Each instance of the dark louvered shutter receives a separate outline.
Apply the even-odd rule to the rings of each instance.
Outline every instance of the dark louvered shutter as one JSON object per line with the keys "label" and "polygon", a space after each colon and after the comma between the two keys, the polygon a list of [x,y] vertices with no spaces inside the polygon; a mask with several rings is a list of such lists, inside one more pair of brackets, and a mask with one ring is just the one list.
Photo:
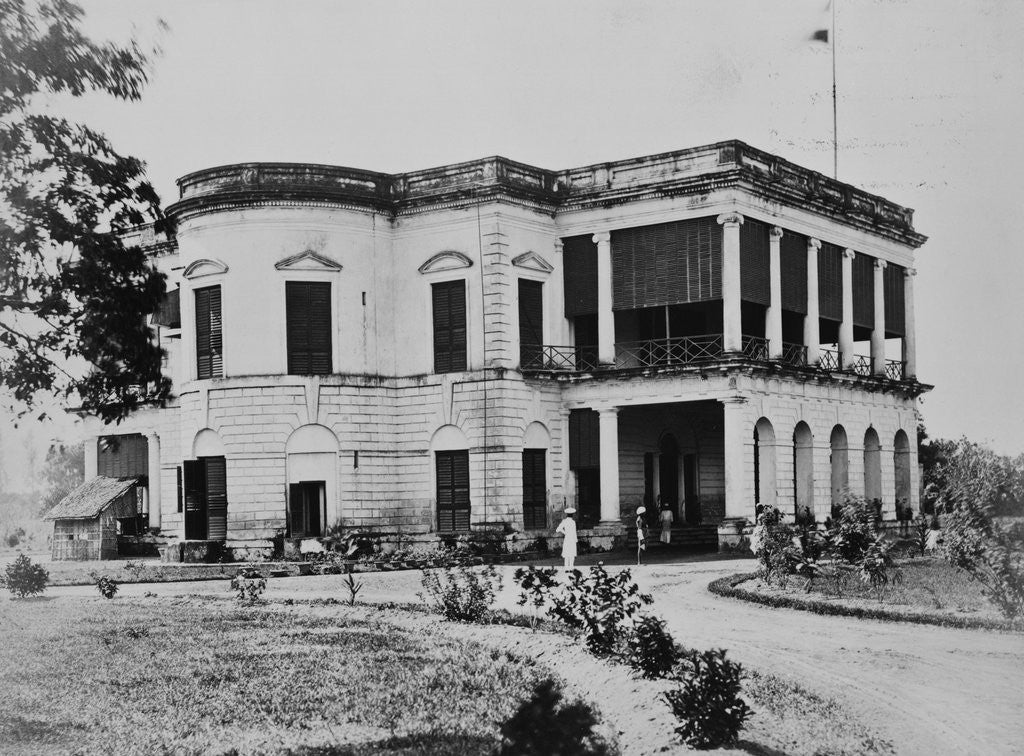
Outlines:
{"label": "dark louvered shutter", "polygon": [[838,322],[842,320],[842,248],[830,243],[823,242],[818,252],[819,314],[821,318],[833,320]]}
{"label": "dark louvered shutter", "polygon": [[166,292],[160,303],[156,313],[154,313],[152,320],[153,324],[173,328],[180,328],[180,287]]}
{"label": "dark louvered shutter", "polygon": [[770,267],[769,228],[767,224],[748,218],[741,227],[740,237],[741,275],[741,298],[746,301],[767,306],[771,305],[769,265]]}
{"label": "dark louvered shutter", "polygon": [[440,373],[462,371],[466,369],[467,360],[466,349],[466,297],[464,280],[432,284],[433,332],[434,354],[434,373]]}
{"label": "dark louvered shutter", "polygon": [[304,513],[304,507],[303,492],[301,484],[295,483],[289,484],[288,507],[288,532],[290,537],[296,537],[307,534]]}
{"label": "dark louvered shutter", "polygon": [[885,325],[887,336],[894,337],[904,337],[906,332],[905,267],[889,263],[884,272],[883,280],[885,295]]}
{"label": "dark louvered shutter", "polygon": [[207,519],[205,459],[185,460],[183,466],[184,509],[185,525],[185,538],[190,540],[194,539],[203,540],[207,539]]}
{"label": "dark louvered shutter", "polygon": [[788,231],[784,231],[780,244],[780,256],[782,300],[782,309],[805,315],[807,311],[807,253],[808,238],[803,235]]}
{"label": "dark louvered shutter", "polygon": [[543,286],[541,282],[519,279],[519,327],[520,349],[520,365],[524,366],[536,364],[540,355],[543,342]]}
{"label": "dark louvered shutter", "polygon": [[206,488],[208,515],[208,533],[207,538],[211,540],[222,540],[226,539],[227,513],[226,462],[224,457],[209,457],[204,458],[206,470]]}
{"label": "dark louvered shutter", "polygon": [[324,375],[332,372],[332,357],[331,284],[323,282],[286,282],[286,322],[288,358],[288,373],[300,375]]}
{"label": "dark louvered shutter", "polygon": [[436,452],[437,503],[438,511],[438,530],[443,531],[468,531],[470,522],[469,471],[468,450]]}
{"label": "dark louvered shutter", "polygon": [[148,440],[142,434],[125,434],[127,435],[105,436],[100,440],[97,461],[97,471],[99,475],[118,478],[123,477],[142,477],[148,475]]}
{"label": "dark louvered shutter", "polygon": [[182,467],[177,465],[176,470],[177,500],[177,512],[181,513],[183,510],[183,490]]}
{"label": "dark louvered shutter", "polygon": [[524,449],[522,456],[522,468],[524,515],[524,529],[542,529],[547,527],[546,510],[546,449]]}
{"label": "dark louvered shutter", "polygon": [[570,411],[569,424],[570,469],[576,469],[596,467],[600,465],[600,449],[599,416],[596,411],[588,409],[576,409]]}
{"label": "dark louvered shutter", "polygon": [[853,319],[854,325],[872,329],[874,321],[874,266],[875,258],[857,253],[852,262]]}
{"label": "dark louvered shutter", "polygon": [[196,337],[197,361],[197,377],[201,379],[223,377],[223,353],[220,286],[212,286],[195,290]]}
{"label": "dark louvered shutter", "polygon": [[571,318],[583,315],[592,315],[598,313],[597,245],[593,241],[593,234],[563,238],[563,269],[565,317]]}
{"label": "dark louvered shutter", "polygon": [[721,298],[722,232],[714,217],[709,217],[617,230],[611,232],[612,264],[613,310],[627,310],[712,300]]}

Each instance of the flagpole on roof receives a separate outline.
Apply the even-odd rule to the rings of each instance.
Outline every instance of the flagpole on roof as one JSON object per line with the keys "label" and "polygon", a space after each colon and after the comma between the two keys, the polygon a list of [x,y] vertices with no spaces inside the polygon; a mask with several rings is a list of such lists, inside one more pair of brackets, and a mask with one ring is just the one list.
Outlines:
{"label": "flagpole on roof", "polygon": [[832,88],[833,110],[833,142],[834,164],[834,178],[838,180],[838,158],[837,125],[837,100],[836,77],[836,48],[837,44],[836,29],[836,7],[839,0],[831,0],[832,20],[832,26],[831,30],[832,36],[831,44],[832,50]]}

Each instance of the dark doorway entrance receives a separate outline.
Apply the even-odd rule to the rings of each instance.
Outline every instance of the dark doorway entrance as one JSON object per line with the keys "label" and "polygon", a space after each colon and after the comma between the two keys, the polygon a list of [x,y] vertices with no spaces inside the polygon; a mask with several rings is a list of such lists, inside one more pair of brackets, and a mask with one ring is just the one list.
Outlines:
{"label": "dark doorway entrance", "polygon": [[684,514],[685,522],[689,525],[698,525],[701,521],[700,503],[697,491],[697,454],[685,454],[683,458],[683,477],[685,509]]}
{"label": "dark doorway entrance", "polygon": [[672,434],[668,434],[662,438],[659,447],[659,487],[662,504],[670,508],[676,521],[680,518],[679,503],[679,451],[677,442]]}
{"label": "dark doorway entrance", "polygon": [[577,490],[578,508],[577,519],[580,527],[590,527],[596,525],[600,520],[600,468],[592,467],[577,469]]}
{"label": "dark doorway entrance", "polygon": [[323,511],[326,503],[325,486],[325,481],[306,481],[289,485],[289,529],[292,538],[321,536],[322,532]]}
{"label": "dark doorway entrance", "polygon": [[185,538],[200,540],[224,540],[226,536],[227,496],[226,485],[226,463],[224,457],[201,457],[196,460],[184,460],[183,465],[183,479],[185,519]]}

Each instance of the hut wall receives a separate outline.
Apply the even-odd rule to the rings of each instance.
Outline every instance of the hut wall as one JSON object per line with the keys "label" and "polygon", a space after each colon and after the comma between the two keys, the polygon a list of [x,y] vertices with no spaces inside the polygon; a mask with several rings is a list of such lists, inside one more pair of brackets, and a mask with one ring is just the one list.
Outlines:
{"label": "hut wall", "polygon": [[80,519],[72,520],[56,520],[54,524],[54,531],[51,554],[54,561],[76,561],[96,560],[101,558],[101,532],[99,518],[84,520]]}

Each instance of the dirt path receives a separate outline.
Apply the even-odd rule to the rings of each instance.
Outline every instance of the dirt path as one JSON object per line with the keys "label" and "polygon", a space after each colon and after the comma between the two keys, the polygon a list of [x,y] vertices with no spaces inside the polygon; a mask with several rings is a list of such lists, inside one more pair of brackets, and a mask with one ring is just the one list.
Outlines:
{"label": "dirt path", "polygon": [[[655,596],[654,611],[663,617],[678,640],[692,648],[722,647],[747,666],[792,680],[818,695],[834,698],[849,708],[850,713],[889,740],[898,754],[1024,754],[1024,637],[1020,635],[821,616],[803,612],[769,608],[708,594],[705,586],[716,577],[750,569],[751,561],[700,562],[646,566],[634,572],[640,585]],[[359,601],[416,601],[420,572],[360,574],[365,586]],[[275,579],[268,586],[267,598],[345,598],[341,576]],[[141,595],[148,591],[161,595],[208,594],[223,596],[227,591],[226,581],[122,586],[123,595]],[[53,588],[48,593],[64,595],[95,595],[93,587]],[[510,566],[500,604],[514,608]],[[604,684],[624,684],[610,679],[593,683],[587,696],[600,702],[605,696],[594,693]]]}

